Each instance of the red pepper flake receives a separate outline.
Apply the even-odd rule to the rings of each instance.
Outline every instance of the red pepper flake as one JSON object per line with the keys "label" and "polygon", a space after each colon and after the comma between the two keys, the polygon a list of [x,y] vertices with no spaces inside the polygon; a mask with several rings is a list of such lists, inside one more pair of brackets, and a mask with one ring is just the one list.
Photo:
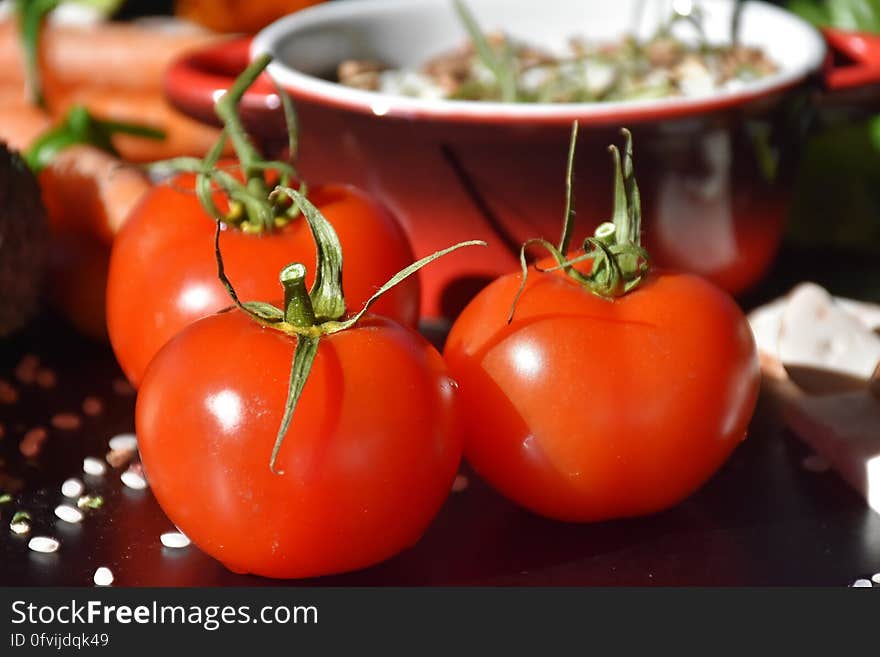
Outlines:
{"label": "red pepper flake", "polygon": [[115,393],[120,396],[130,396],[135,394],[135,390],[127,380],[120,378],[118,378],[113,381],[112,386]]}
{"label": "red pepper flake", "polygon": [[27,384],[32,384],[36,379],[40,362],[38,357],[32,354],[26,354],[19,362],[16,368],[15,373],[16,378],[22,383]]}
{"label": "red pepper flake", "polygon": [[46,389],[50,389],[55,387],[57,383],[57,377],[54,371],[47,369],[39,369],[36,375],[36,382],[39,387]]}
{"label": "red pepper flake", "polygon": [[81,418],[77,415],[73,413],[58,413],[51,418],[51,423],[54,428],[62,430],[77,430],[81,425]]}
{"label": "red pepper flake", "polygon": [[93,417],[100,415],[103,411],[104,406],[102,400],[94,396],[90,396],[85,398],[82,405],[82,410],[85,415]]}
{"label": "red pepper flake", "polygon": [[39,454],[45,441],[48,437],[48,433],[44,427],[36,427],[29,430],[24,436],[19,446],[20,453],[27,458],[34,458]]}
{"label": "red pepper flake", "polygon": [[111,450],[106,454],[105,459],[109,465],[115,469],[120,468],[128,464],[136,456],[136,451],[132,450],[125,450],[118,449],[114,450]]}
{"label": "red pepper flake", "polygon": [[19,398],[19,394],[16,388],[12,384],[5,380],[0,380],[0,404],[15,404]]}

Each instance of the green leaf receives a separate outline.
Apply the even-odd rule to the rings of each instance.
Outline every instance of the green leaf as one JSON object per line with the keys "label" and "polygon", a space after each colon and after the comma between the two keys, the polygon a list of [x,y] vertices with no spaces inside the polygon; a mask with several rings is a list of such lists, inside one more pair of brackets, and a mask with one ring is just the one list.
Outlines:
{"label": "green leaf", "polygon": [[310,295],[315,316],[319,321],[340,319],[345,313],[346,308],[342,284],[343,253],[339,239],[333,227],[314,205],[301,193],[291,188],[278,187],[273,194],[287,194],[302,212],[308,223],[313,236],[317,252],[316,262],[318,266]]}
{"label": "green leaf", "polygon": [[518,91],[516,78],[514,54],[509,44],[505,44],[500,55],[491,45],[471,12],[461,0],[454,0],[454,6],[466,30],[483,65],[490,70],[496,79],[500,92],[502,102],[516,102],[518,98]]}
{"label": "green leaf", "polygon": [[270,470],[275,474],[284,474],[276,470],[276,461],[289,427],[299,400],[317,354],[320,341],[320,337],[311,337],[297,336],[297,341],[292,363],[287,398],[281,424],[272,451],[270,459]]}
{"label": "green leaf", "polygon": [[811,23],[820,27],[831,26],[843,29],[871,32],[880,32],[880,0],[790,0],[788,4],[789,9]]}
{"label": "green leaf", "polygon": [[388,291],[430,263],[458,249],[469,246],[487,246],[486,242],[479,240],[462,242],[437,252],[419,260],[397,273],[387,282],[369,299],[358,313],[344,322],[338,323],[335,328],[326,332],[337,332],[354,326],[376,301]]}
{"label": "green leaf", "polygon": [[20,36],[24,52],[25,75],[28,85],[28,89],[32,102],[42,108],[46,108],[46,101],[43,92],[43,83],[40,71],[39,60],[39,44],[45,17],[59,5],[60,0],[16,0],[15,6],[18,18]]}
{"label": "green leaf", "polygon": [[113,155],[119,155],[112,142],[112,137],[117,134],[127,134],[155,140],[165,139],[165,133],[145,125],[102,120],[93,117],[86,107],[78,105],[69,110],[62,121],[39,136],[27,150],[24,157],[32,171],[38,173],[52,162],[59,153],[72,146],[81,144],[93,146]]}
{"label": "green leaf", "polygon": [[280,309],[271,304],[263,302],[246,302],[242,305],[252,315],[259,318],[268,323],[279,323],[284,321],[285,317],[284,312]]}

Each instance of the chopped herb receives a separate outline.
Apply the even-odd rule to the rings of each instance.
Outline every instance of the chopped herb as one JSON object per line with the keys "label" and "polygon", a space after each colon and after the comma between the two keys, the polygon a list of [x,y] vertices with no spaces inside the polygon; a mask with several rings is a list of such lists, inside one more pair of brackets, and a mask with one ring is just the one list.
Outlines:
{"label": "chopped herb", "polygon": [[26,511],[17,511],[14,515],[11,521],[11,524],[15,524],[21,522],[27,522],[31,520],[30,514]]}
{"label": "chopped herb", "polygon": [[104,503],[103,497],[99,495],[94,496],[92,495],[84,495],[78,499],[77,506],[81,509],[85,508],[92,509],[98,509],[102,507]]}
{"label": "chopped herb", "polygon": [[[456,8],[471,40],[460,49],[431,59],[418,69],[392,69],[374,60],[348,60],[341,63],[337,72],[337,81],[352,87],[427,99],[557,103],[618,101],[701,95],[777,73],[778,67],[761,49],[741,45],[732,35],[730,43],[716,44],[708,42],[702,24],[702,12],[694,11],[686,15],[675,15],[661,25],[651,37],[643,41],[628,35],[614,42],[595,44],[576,38],[570,40],[568,54],[556,55],[517,41],[502,33],[483,33],[463,4],[456,0]],[[690,30],[694,38],[685,39],[678,35]]]}

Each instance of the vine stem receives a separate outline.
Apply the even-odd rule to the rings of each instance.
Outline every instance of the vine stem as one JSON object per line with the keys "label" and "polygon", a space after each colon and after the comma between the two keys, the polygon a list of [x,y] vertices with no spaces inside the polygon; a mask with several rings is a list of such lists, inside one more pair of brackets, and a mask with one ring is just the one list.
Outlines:
{"label": "vine stem", "polygon": [[[582,245],[583,254],[569,259],[566,253],[573,224],[572,183],[575,142],[577,138],[577,122],[573,125],[566,177],[566,214],[562,236],[558,248],[543,239],[532,239],[523,244],[520,252],[521,282],[512,302],[508,322],[512,322],[518,304],[526,287],[529,270],[526,258],[526,249],[534,243],[544,247],[556,262],[557,266],[541,271],[548,272],[563,270],[566,275],[595,295],[609,300],[624,295],[639,286],[650,272],[650,256],[641,245],[641,207],[640,194],[634,173],[632,135],[626,128],[621,130],[625,143],[622,157],[619,149],[613,145],[609,146],[614,169],[614,194],[612,221],[600,224],[593,236],[586,239]],[[585,275],[573,266],[588,260],[592,261],[590,273]]]}
{"label": "vine stem", "polygon": [[248,181],[256,179],[263,180],[260,170],[254,166],[255,162],[261,160],[261,156],[251,141],[245,130],[238,113],[238,107],[245,93],[256,81],[268,66],[272,58],[270,54],[264,54],[254,60],[236,80],[230,89],[216,102],[215,111],[223,123],[241,164],[245,176]]}

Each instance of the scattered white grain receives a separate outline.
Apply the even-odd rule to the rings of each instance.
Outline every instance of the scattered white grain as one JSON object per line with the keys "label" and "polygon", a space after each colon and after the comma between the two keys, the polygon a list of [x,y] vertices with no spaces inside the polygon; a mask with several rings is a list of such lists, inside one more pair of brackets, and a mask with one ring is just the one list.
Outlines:
{"label": "scattered white grain", "polygon": [[161,535],[160,540],[163,546],[170,548],[184,548],[190,545],[190,540],[187,536],[180,532],[166,532]]}
{"label": "scattered white grain", "polygon": [[866,579],[858,579],[850,586],[858,588],[872,587],[871,581]]}
{"label": "scattered white grain", "polygon": [[83,469],[86,474],[97,476],[101,476],[105,474],[106,470],[106,466],[103,461],[94,457],[86,457],[83,462]]}
{"label": "scattered white grain", "polygon": [[10,530],[17,534],[22,535],[29,533],[31,528],[30,523],[26,521],[22,520],[23,521],[14,522],[10,524]]}
{"label": "scattered white grain", "polygon": [[83,519],[83,513],[78,508],[65,504],[63,504],[56,507],[54,511],[55,515],[64,522],[73,523],[80,523]]}
{"label": "scattered white grain", "polygon": [[125,433],[124,434],[120,434],[113,437],[109,440],[109,446],[111,450],[128,451],[133,451],[137,450],[137,439],[134,433]]}
{"label": "scattered white grain", "polygon": [[122,473],[121,480],[124,485],[135,490],[143,490],[147,488],[148,484],[145,478],[137,471],[130,469]]}
{"label": "scattered white grain", "polygon": [[28,544],[28,548],[36,552],[45,553],[53,553],[57,551],[60,545],[58,541],[52,538],[43,536],[36,536],[31,538]]}
{"label": "scattered white grain", "polygon": [[106,567],[99,567],[95,572],[93,577],[94,585],[101,587],[110,586],[114,580],[114,576],[111,570]]}
{"label": "scattered white grain", "polygon": [[63,482],[61,489],[62,495],[69,498],[79,498],[84,491],[84,485],[82,481],[76,478],[69,478]]}
{"label": "scattered white grain", "polygon": [[825,458],[817,454],[810,454],[802,459],[801,465],[804,470],[815,473],[821,473],[826,472],[830,469],[831,465]]}
{"label": "scattered white grain", "polygon": [[456,476],[451,489],[454,493],[462,492],[468,488],[469,484],[469,479],[464,475],[460,474]]}
{"label": "scattered white grain", "polygon": [[880,573],[877,573],[873,575],[871,579],[874,583],[879,584],[880,584]]}

